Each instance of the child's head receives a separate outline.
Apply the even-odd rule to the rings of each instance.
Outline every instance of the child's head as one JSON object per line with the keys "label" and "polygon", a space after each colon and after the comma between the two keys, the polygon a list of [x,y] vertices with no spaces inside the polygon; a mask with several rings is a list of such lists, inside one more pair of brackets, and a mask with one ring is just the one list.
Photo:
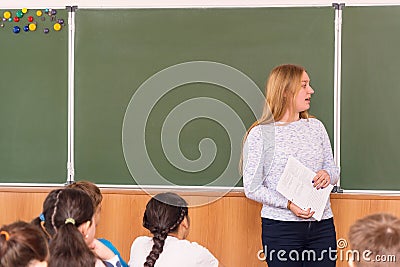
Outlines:
{"label": "child's head", "polygon": [[[350,266],[364,267],[365,266],[383,266],[387,267],[392,266],[397,266],[398,263],[389,261],[385,262],[381,262],[375,261],[375,257],[387,257],[390,255],[395,256],[398,260],[400,257],[400,219],[392,215],[383,213],[377,213],[365,217],[357,221],[350,227],[349,234],[349,241],[352,251],[357,251],[356,258],[352,259],[349,263]],[[364,254],[369,251],[370,253],[366,259]]]}
{"label": "child's head", "polygon": [[88,246],[93,242],[95,231],[95,226],[93,222],[94,209],[90,197],[84,192],[75,189],[66,188],[51,191],[45,201],[46,207],[43,212],[45,216],[45,228],[48,233],[52,233],[50,245],[50,254],[49,267],[58,266],[56,267],[79,266],[94,266],[96,259],[95,255],[91,252]]}
{"label": "child's head", "polygon": [[78,181],[68,185],[67,188],[71,188],[79,190],[81,190],[87,193],[92,200],[95,212],[95,220],[96,224],[98,224],[100,220],[101,207],[101,203],[103,198],[102,194],[100,190],[94,183],[87,181]]}
{"label": "child's head", "polygon": [[161,193],[153,197],[147,204],[143,219],[143,226],[153,234],[153,239],[154,245],[148,257],[144,266],[154,266],[155,262],[163,250],[165,240],[170,233],[175,233],[182,228],[179,227],[184,220],[187,225],[186,229],[182,234],[183,238],[187,237],[189,227],[187,202],[177,194],[173,193]]}
{"label": "child's head", "polygon": [[43,267],[47,266],[48,250],[48,246],[46,238],[42,232],[35,226],[25,222],[19,221],[0,228],[0,266],[9,267]]}

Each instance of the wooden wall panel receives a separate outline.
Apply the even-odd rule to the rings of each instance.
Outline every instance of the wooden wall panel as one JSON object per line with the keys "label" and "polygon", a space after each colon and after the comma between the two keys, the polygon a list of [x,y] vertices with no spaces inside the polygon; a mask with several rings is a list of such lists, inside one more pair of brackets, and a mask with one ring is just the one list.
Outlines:
{"label": "wooden wall panel", "polygon": [[[262,249],[261,240],[261,222],[260,215],[261,205],[246,198],[243,193],[229,193],[219,200],[195,193],[186,192],[181,194],[190,202],[208,199],[210,204],[189,208],[189,214],[191,222],[191,231],[187,239],[197,242],[206,247],[227,267],[266,267],[265,263],[257,260],[257,252]],[[146,204],[150,198],[148,194],[139,190],[117,189],[102,189],[103,197],[101,221],[97,229],[97,236],[110,240],[119,250],[125,260],[129,261],[130,245],[137,236],[149,234],[147,230],[142,226],[142,219]],[[347,233],[349,228],[357,219],[376,212],[388,212],[400,217],[400,196],[386,196],[339,194],[333,194],[331,200],[338,239],[343,238],[347,241]],[[0,224],[7,224],[20,219],[29,221],[40,214],[43,201],[48,193],[52,188],[0,188]],[[337,267],[347,267],[347,262],[345,257],[340,258],[340,253],[345,253],[346,248],[339,250]]]}

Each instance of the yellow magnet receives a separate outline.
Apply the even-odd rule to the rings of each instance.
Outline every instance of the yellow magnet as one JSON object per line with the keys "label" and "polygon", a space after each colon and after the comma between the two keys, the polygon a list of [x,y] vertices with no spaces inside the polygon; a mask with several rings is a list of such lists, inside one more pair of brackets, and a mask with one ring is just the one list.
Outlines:
{"label": "yellow magnet", "polygon": [[40,10],[38,10],[37,9],[36,14],[38,17],[42,16],[43,12]]}
{"label": "yellow magnet", "polygon": [[30,23],[29,26],[29,30],[31,31],[35,31],[37,27],[35,23]]}
{"label": "yellow magnet", "polygon": [[9,19],[11,16],[11,12],[7,11],[6,10],[3,14],[3,17],[7,19]]}
{"label": "yellow magnet", "polygon": [[28,11],[28,9],[26,8],[22,8],[22,11],[25,15]]}
{"label": "yellow magnet", "polygon": [[62,27],[61,24],[57,23],[55,23],[53,27],[55,31],[60,31]]}

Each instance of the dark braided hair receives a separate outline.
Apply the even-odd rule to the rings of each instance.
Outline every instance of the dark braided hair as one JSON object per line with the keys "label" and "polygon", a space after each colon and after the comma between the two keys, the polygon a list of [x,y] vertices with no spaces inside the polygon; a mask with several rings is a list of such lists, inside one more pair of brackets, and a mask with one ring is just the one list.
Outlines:
{"label": "dark braided hair", "polygon": [[169,233],[172,233],[177,231],[180,224],[188,214],[187,202],[177,194],[169,192],[157,194],[147,204],[143,219],[143,226],[153,234],[153,246],[151,251],[147,257],[144,266],[147,267],[153,267],[162,252],[165,241]]}
{"label": "dark braided hair", "polygon": [[51,222],[52,222],[52,217],[54,210],[54,204],[59,196],[59,191],[60,193],[63,189],[59,188],[61,189],[56,189],[51,191],[47,196],[43,203],[43,205],[42,214],[33,220],[31,223],[39,227],[39,228],[46,236],[49,241],[55,234],[55,231],[53,226]]}

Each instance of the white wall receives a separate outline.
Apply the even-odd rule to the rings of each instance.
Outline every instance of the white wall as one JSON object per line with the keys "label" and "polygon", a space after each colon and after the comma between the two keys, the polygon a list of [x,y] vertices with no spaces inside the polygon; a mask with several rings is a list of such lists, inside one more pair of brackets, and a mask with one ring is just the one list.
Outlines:
{"label": "white wall", "polygon": [[76,5],[82,8],[111,8],[130,7],[134,8],[159,7],[171,8],[178,7],[252,7],[275,6],[330,6],[334,3],[344,3],[349,6],[354,5],[400,5],[400,0],[344,0],[340,1],[316,0],[35,0],[1,0],[0,5],[0,9],[13,8],[17,9],[25,7],[30,8],[63,8],[66,6]]}

